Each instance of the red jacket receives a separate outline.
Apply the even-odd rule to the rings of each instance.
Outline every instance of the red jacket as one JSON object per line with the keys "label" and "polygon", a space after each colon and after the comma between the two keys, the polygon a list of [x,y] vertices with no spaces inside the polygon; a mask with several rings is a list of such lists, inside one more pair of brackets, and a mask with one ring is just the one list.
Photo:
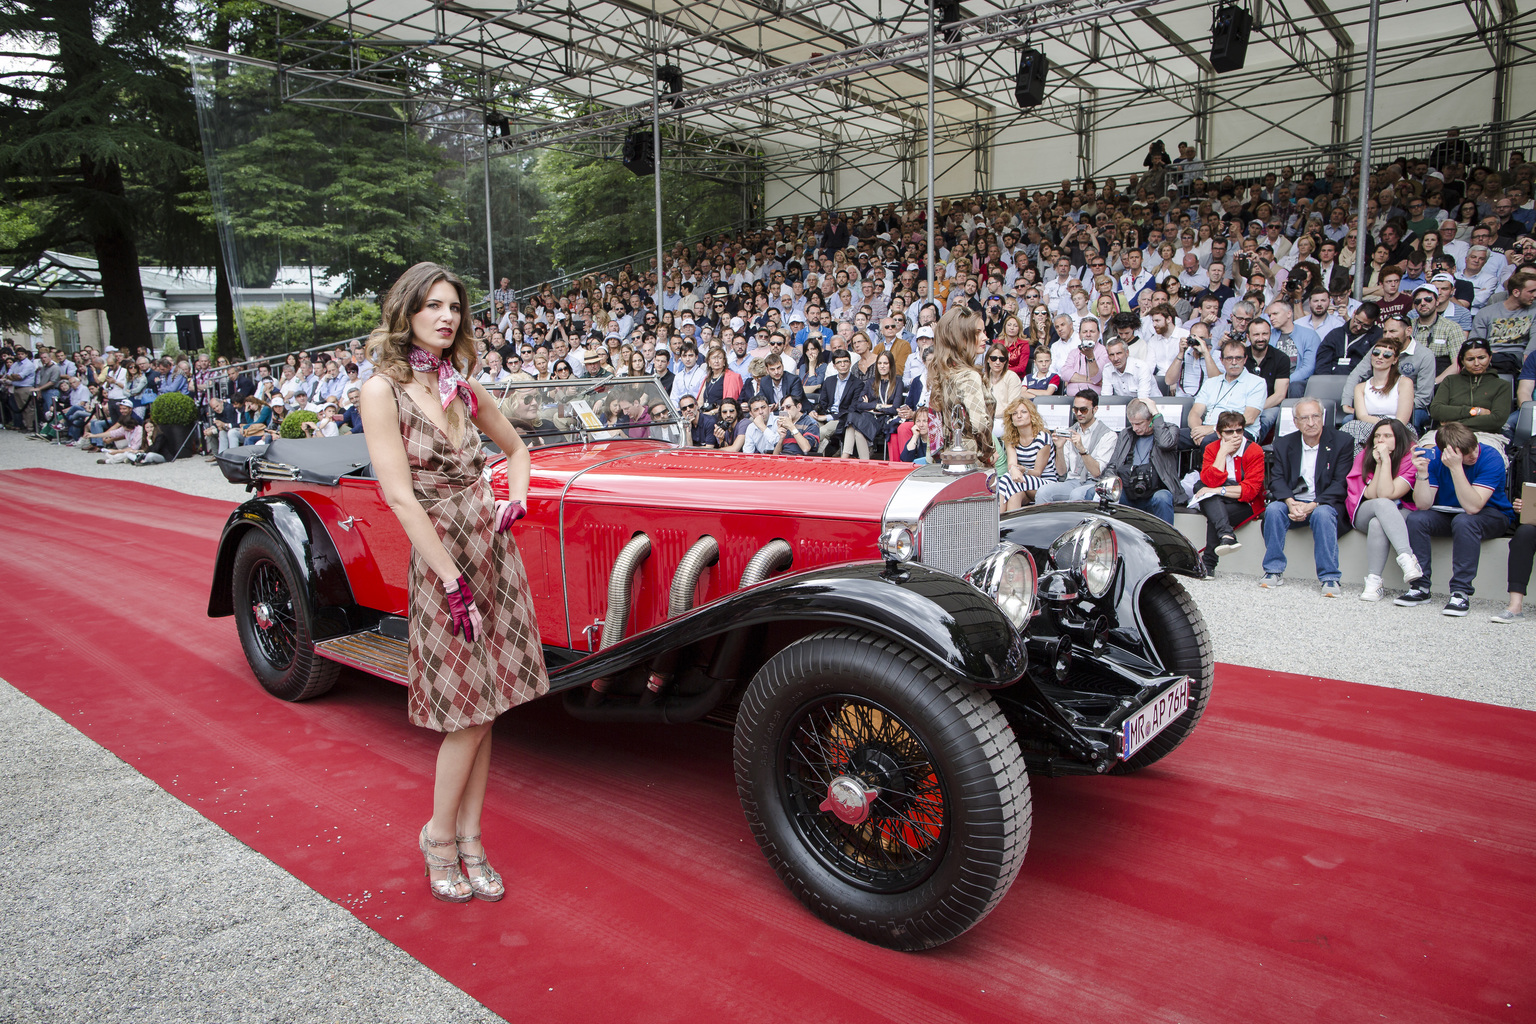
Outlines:
{"label": "red jacket", "polygon": [[1032,357],[1030,341],[1027,336],[1022,335],[1009,346],[1005,336],[1001,336],[997,339],[999,343],[1007,345],[1009,358],[1008,368],[1022,377],[1029,371]]}
{"label": "red jacket", "polygon": [[[1253,517],[1261,517],[1264,507],[1264,483],[1265,459],[1262,447],[1248,438],[1240,453],[1233,457],[1236,482],[1240,487],[1240,494],[1238,499],[1251,505]],[[1219,437],[1205,446],[1202,459],[1201,482],[1206,487],[1221,487],[1229,484],[1225,470],[1215,470],[1213,463],[1220,444]]]}

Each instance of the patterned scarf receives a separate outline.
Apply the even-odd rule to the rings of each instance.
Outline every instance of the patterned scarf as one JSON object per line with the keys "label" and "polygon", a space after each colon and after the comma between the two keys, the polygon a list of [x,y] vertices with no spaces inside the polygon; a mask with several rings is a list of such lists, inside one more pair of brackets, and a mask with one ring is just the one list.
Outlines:
{"label": "patterned scarf", "polygon": [[435,371],[438,375],[438,390],[444,410],[448,409],[456,394],[462,396],[472,418],[478,413],[478,403],[475,393],[468,383],[454,368],[450,362],[414,344],[408,353],[408,360],[413,369],[430,372]]}

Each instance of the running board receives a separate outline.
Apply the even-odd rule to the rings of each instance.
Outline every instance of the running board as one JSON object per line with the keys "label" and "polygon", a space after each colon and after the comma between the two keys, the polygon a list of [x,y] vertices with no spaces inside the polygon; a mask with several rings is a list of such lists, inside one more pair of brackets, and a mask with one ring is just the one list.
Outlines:
{"label": "running board", "polygon": [[315,653],[322,658],[388,679],[403,685],[408,682],[408,644],[406,640],[388,637],[372,630],[314,643]]}

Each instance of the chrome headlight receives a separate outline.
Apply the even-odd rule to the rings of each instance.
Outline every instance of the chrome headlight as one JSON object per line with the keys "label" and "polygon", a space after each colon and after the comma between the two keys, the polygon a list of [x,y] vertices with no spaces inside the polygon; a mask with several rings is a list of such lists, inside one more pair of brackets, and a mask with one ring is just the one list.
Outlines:
{"label": "chrome headlight", "polygon": [[1114,579],[1118,558],[1117,540],[1113,529],[1106,523],[1095,520],[1084,523],[1062,535],[1051,547],[1051,561],[1058,568],[1076,571],[1082,578],[1085,586],[1092,597],[1098,600],[1107,594]]}
{"label": "chrome headlight", "polygon": [[1123,480],[1112,470],[1106,470],[1096,482],[1096,492],[1100,501],[1106,504],[1118,503],[1121,499],[1123,494]]}
{"label": "chrome headlight", "polygon": [[1027,627],[1034,612],[1037,592],[1037,571],[1032,556],[1025,548],[1010,542],[1002,542],[963,577],[994,601],[1013,625],[1022,632]]}
{"label": "chrome headlight", "polygon": [[880,553],[886,561],[904,563],[914,560],[918,554],[918,545],[915,531],[909,526],[902,524],[890,524],[882,533],[877,543]]}

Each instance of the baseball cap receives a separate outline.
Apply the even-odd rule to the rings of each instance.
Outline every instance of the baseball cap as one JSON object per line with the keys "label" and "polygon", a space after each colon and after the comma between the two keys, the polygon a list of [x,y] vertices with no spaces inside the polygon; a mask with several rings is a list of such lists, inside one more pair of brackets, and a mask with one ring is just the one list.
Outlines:
{"label": "baseball cap", "polygon": [[934,332],[931,326],[925,325],[918,328],[915,333],[915,337],[920,338],[934,338]]}

